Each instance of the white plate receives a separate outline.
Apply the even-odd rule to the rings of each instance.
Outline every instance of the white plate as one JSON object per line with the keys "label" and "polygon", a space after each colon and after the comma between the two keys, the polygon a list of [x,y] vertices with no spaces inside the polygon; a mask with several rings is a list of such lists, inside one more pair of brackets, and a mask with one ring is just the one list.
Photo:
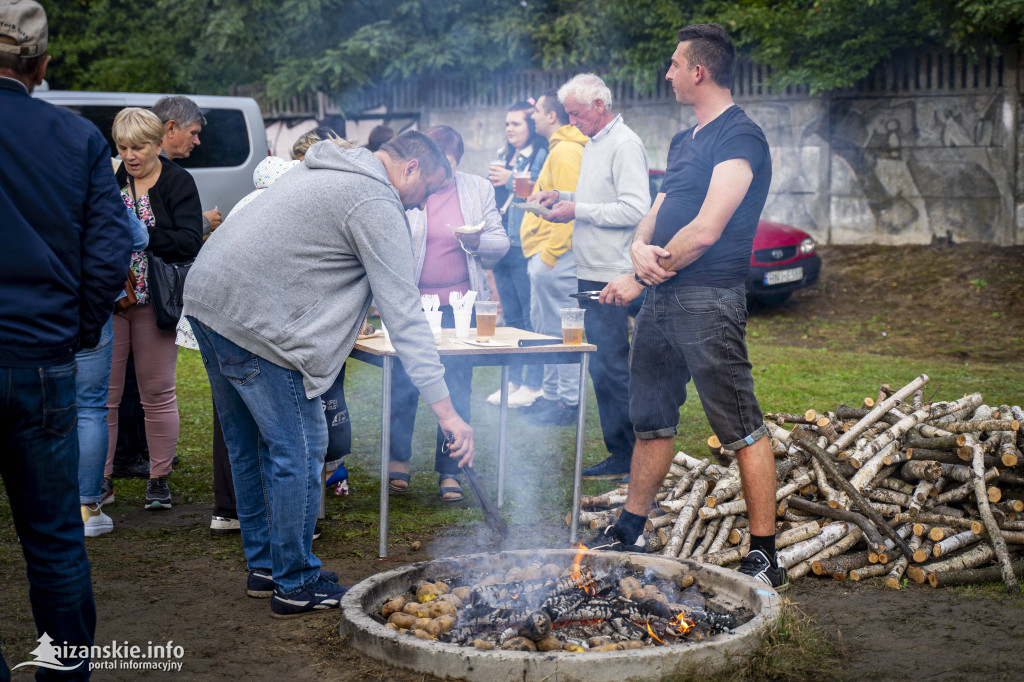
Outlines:
{"label": "white plate", "polygon": [[473,346],[486,348],[503,347],[512,347],[512,343],[508,342],[500,341],[493,339],[486,341],[470,338],[454,338],[453,340],[457,342]]}
{"label": "white plate", "polygon": [[455,227],[449,224],[448,227],[454,232],[461,234],[473,234],[482,230],[485,224],[485,221],[481,221],[478,225],[466,225]]}
{"label": "white plate", "polygon": [[358,340],[364,340],[377,337],[382,335],[382,331],[378,330],[371,334],[359,334],[357,337]]}
{"label": "white plate", "polygon": [[536,214],[540,216],[544,216],[550,213],[551,209],[544,206],[538,202],[526,202],[518,204],[518,205],[522,210]]}

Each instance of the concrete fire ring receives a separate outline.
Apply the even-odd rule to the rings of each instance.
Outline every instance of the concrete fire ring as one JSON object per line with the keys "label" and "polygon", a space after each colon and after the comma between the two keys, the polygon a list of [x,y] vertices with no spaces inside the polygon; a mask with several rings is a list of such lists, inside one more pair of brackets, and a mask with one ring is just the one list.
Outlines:
{"label": "concrete fire ring", "polygon": [[404,593],[419,579],[439,580],[461,575],[467,567],[483,562],[525,567],[535,560],[568,565],[576,555],[575,549],[549,549],[470,555],[417,563],[372,576],[350,589],[342,599],[340,634],[353,648],[377,660],[396,666],[445,678],[492,682],[534,680],[550,682],[651,680],[689,669],[713,670],[737,663],[736,658],[749,655],[758,647],[766,629],[780,614],[781,600],[776,592],[762,583],[737,572],[702,563],[654,555],[595,552],[590,555],[595,570],[621,566],[624,562],[670,579],[681,574],[692,574],[700,590],[715,593],[715,602],[735,608],[743,605],[755,614],[751,620],[733,630],[696,642],[623,651],[589,653],[483,650],[441,642],[426,641],[387,628],[369,616],[389,598]]}

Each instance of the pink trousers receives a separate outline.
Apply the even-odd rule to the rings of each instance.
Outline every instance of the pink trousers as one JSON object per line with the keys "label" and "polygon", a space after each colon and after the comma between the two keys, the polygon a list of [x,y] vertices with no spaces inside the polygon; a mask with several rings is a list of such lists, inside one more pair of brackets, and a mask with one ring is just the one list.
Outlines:
{"label": "pink trousers", "polygon": [[116,313],[113,317],[114,336],[108,407],[109,442],[104,477],[111,477],[118,432],[118,411],[124,388],[126,367],[129,351],[133,354],[141,401],[145,414],[145,426],[150,457],[150,476],[167,476],[170,472],[179,434],[179,418],[175,389],[175,377],[178,349],[175,343],[175,331],[163,331],[157,327],[152,304],[132,306],[126,313]]}

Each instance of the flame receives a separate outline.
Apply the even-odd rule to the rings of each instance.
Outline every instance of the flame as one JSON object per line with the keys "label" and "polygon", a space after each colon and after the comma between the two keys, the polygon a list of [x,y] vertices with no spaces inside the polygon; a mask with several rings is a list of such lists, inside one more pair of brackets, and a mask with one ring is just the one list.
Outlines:
{"label": "flame", "polygon": [[658,642],[663,645],[666,643],[660,639],[653,631],[650,625],[649,620],[646,624],[646,628],[651,637]]}
{"label": "flame", "polygon": [[581,568],[581,563],[588,550],[586,546],[579,542],[577,555],[574,559],[570,572],[570,576],[577,584],[583,590],[589,595],[594,593],[594,589],[592,585],[592,581],[584,578]]}
{"label": "flame", "polygon": [[686,617],[685,613],[681,612],[671,621],[672,626],[681,634],[686,634],[689,630],[695,626],[695,622]]}

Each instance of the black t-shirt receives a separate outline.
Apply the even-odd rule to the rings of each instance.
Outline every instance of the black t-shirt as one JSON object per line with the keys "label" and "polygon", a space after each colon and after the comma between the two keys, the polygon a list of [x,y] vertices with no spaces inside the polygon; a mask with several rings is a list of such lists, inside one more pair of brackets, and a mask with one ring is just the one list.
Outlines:
{"label": "black t-shirt", "polygon": [[772,173],[772,165],[768,145],[762,130],[737,106],[733,106],[699,131],[694,139],[692,128],[680,132],[673,137],[668,155],[667,169],[661,190],[666,195],[658,212],[652,243],[664,247],[675,234],[697,216],[706,197],[714,167],[724,161],[741,157],[749,162],[753,177],[747,193],[725,228],[719,240],[698,259],[684,268],[667,283],[673,286],[700,286],[731,287],[743,284],[748,273],[752,244],[760,215],[766,201]]}

